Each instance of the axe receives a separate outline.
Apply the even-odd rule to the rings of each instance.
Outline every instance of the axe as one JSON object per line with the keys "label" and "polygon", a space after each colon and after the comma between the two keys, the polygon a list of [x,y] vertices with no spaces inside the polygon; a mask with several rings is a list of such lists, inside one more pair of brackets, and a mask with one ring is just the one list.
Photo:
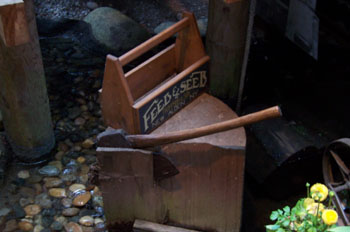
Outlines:
{"label": "axe", "polygon": [[[264,120],[279,117],[282,115],[280,108],[277,106],[270,108],[236,118],[229,120],[197,128],[172,132],[165,134],[156,135],[148,134],[129,135],[121,129],[117,129],[110,128],[98,135],[98,146],[101,147],[137,148],[140,149],[149,148],[199,137],[208,135],[233,129],[255,123]],[[158,181],[175,175],[179,173],[178,169],[174,165],[169,159],[159,152],[153,152],[154,174],[155,180]]]}

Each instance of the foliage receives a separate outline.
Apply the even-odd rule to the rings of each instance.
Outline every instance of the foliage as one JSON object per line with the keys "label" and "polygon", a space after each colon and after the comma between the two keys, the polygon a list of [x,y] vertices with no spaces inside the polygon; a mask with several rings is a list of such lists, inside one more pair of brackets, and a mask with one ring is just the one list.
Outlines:
{"label": "foliage", "polygon": [[[272,225],[266,225],[266,232],[291,232],[295,231],[300,232],[350,232],[350,227],[340,227],[336,226],[338,215],[334,208],[335,208],[332,204],[332,197],[334,196],[334,192],[328,190],[326,186],[318,183],[313,185],[309,191],[310,184],[306,183],[307,191],[307,197],[299,200],[293,208],[286,206],[281,210],[281,209],[271,212],[270,219],[276,223]],[[325,202],[328,197],[328,203],[327,207],[321,202]]]}

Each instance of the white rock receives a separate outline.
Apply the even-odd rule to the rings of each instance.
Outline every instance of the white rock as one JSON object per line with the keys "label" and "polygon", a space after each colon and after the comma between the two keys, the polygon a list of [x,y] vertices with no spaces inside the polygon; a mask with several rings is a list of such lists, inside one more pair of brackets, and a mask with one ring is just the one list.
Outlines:
{"label": "white rock", "polygon": [[17,178],[26,179],[30,177],[30,174],[28,170],[23,170],[19,171],[17,175],[19,177]]}

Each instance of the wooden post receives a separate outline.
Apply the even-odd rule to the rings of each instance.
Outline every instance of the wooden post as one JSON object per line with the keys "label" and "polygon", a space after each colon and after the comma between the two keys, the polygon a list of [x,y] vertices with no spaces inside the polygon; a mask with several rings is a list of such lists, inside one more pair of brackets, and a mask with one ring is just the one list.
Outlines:
{"label": "wooden post", "polygon": [[[23,161],[32,161],[37,159],[48,153],[53,147],[55,142],[52,125],[43,67],[34,12],[33,0],[24,0],[24,5],[25,15],[29,36],[28,42],[24,43],[17,43],[10,39],[16,37],[5,37],[11,40],[4,41],[4,39],[0,39],[0,109],[2,113],[4,126],[7,137],[15,154]],[[1,19],[7,19],[6,28],[10,25],[11,20],[17,20],[15,10],[5,11],[1,10],[5,6],[0,6],[0,8]],[[16,4],[23,1],[8,1],[10,5]]]}
{"label": "wooden post", "polygon": [[238,97],[239,87],[245,48],[249,15],[249,0],[209,0],[209,6],[208,27],[206,39],[206,48],[211,59],[209,71],[210,81],[210,90],[212,94],[222,98],[232,98],[236,101]]}

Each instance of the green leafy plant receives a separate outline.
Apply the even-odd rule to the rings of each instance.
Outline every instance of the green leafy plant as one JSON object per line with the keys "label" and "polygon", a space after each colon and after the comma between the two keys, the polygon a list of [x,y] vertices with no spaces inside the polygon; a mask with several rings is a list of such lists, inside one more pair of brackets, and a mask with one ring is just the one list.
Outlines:
{"label": "green leafy plant", "polygon": [[[323,184],[317,183],[310,188],[310,184],[306,183],[307,191],[307,197],[305,198],[299,199],[295,206],[292,208],[285,206],[282,210],[280,209],[272,212],[270,216],[270,220],[274,221],[274,224],[265,226],[267,232],[291,232],[295,231],[300,232],[350,232],[350,226],[344,226],[340,227],[336,225],[338,219],[338,215],[332,203],[332,199],[334,195],[334,192],[329,192],[327,187]],[[327,208],[322,202],[328,201]]]}

